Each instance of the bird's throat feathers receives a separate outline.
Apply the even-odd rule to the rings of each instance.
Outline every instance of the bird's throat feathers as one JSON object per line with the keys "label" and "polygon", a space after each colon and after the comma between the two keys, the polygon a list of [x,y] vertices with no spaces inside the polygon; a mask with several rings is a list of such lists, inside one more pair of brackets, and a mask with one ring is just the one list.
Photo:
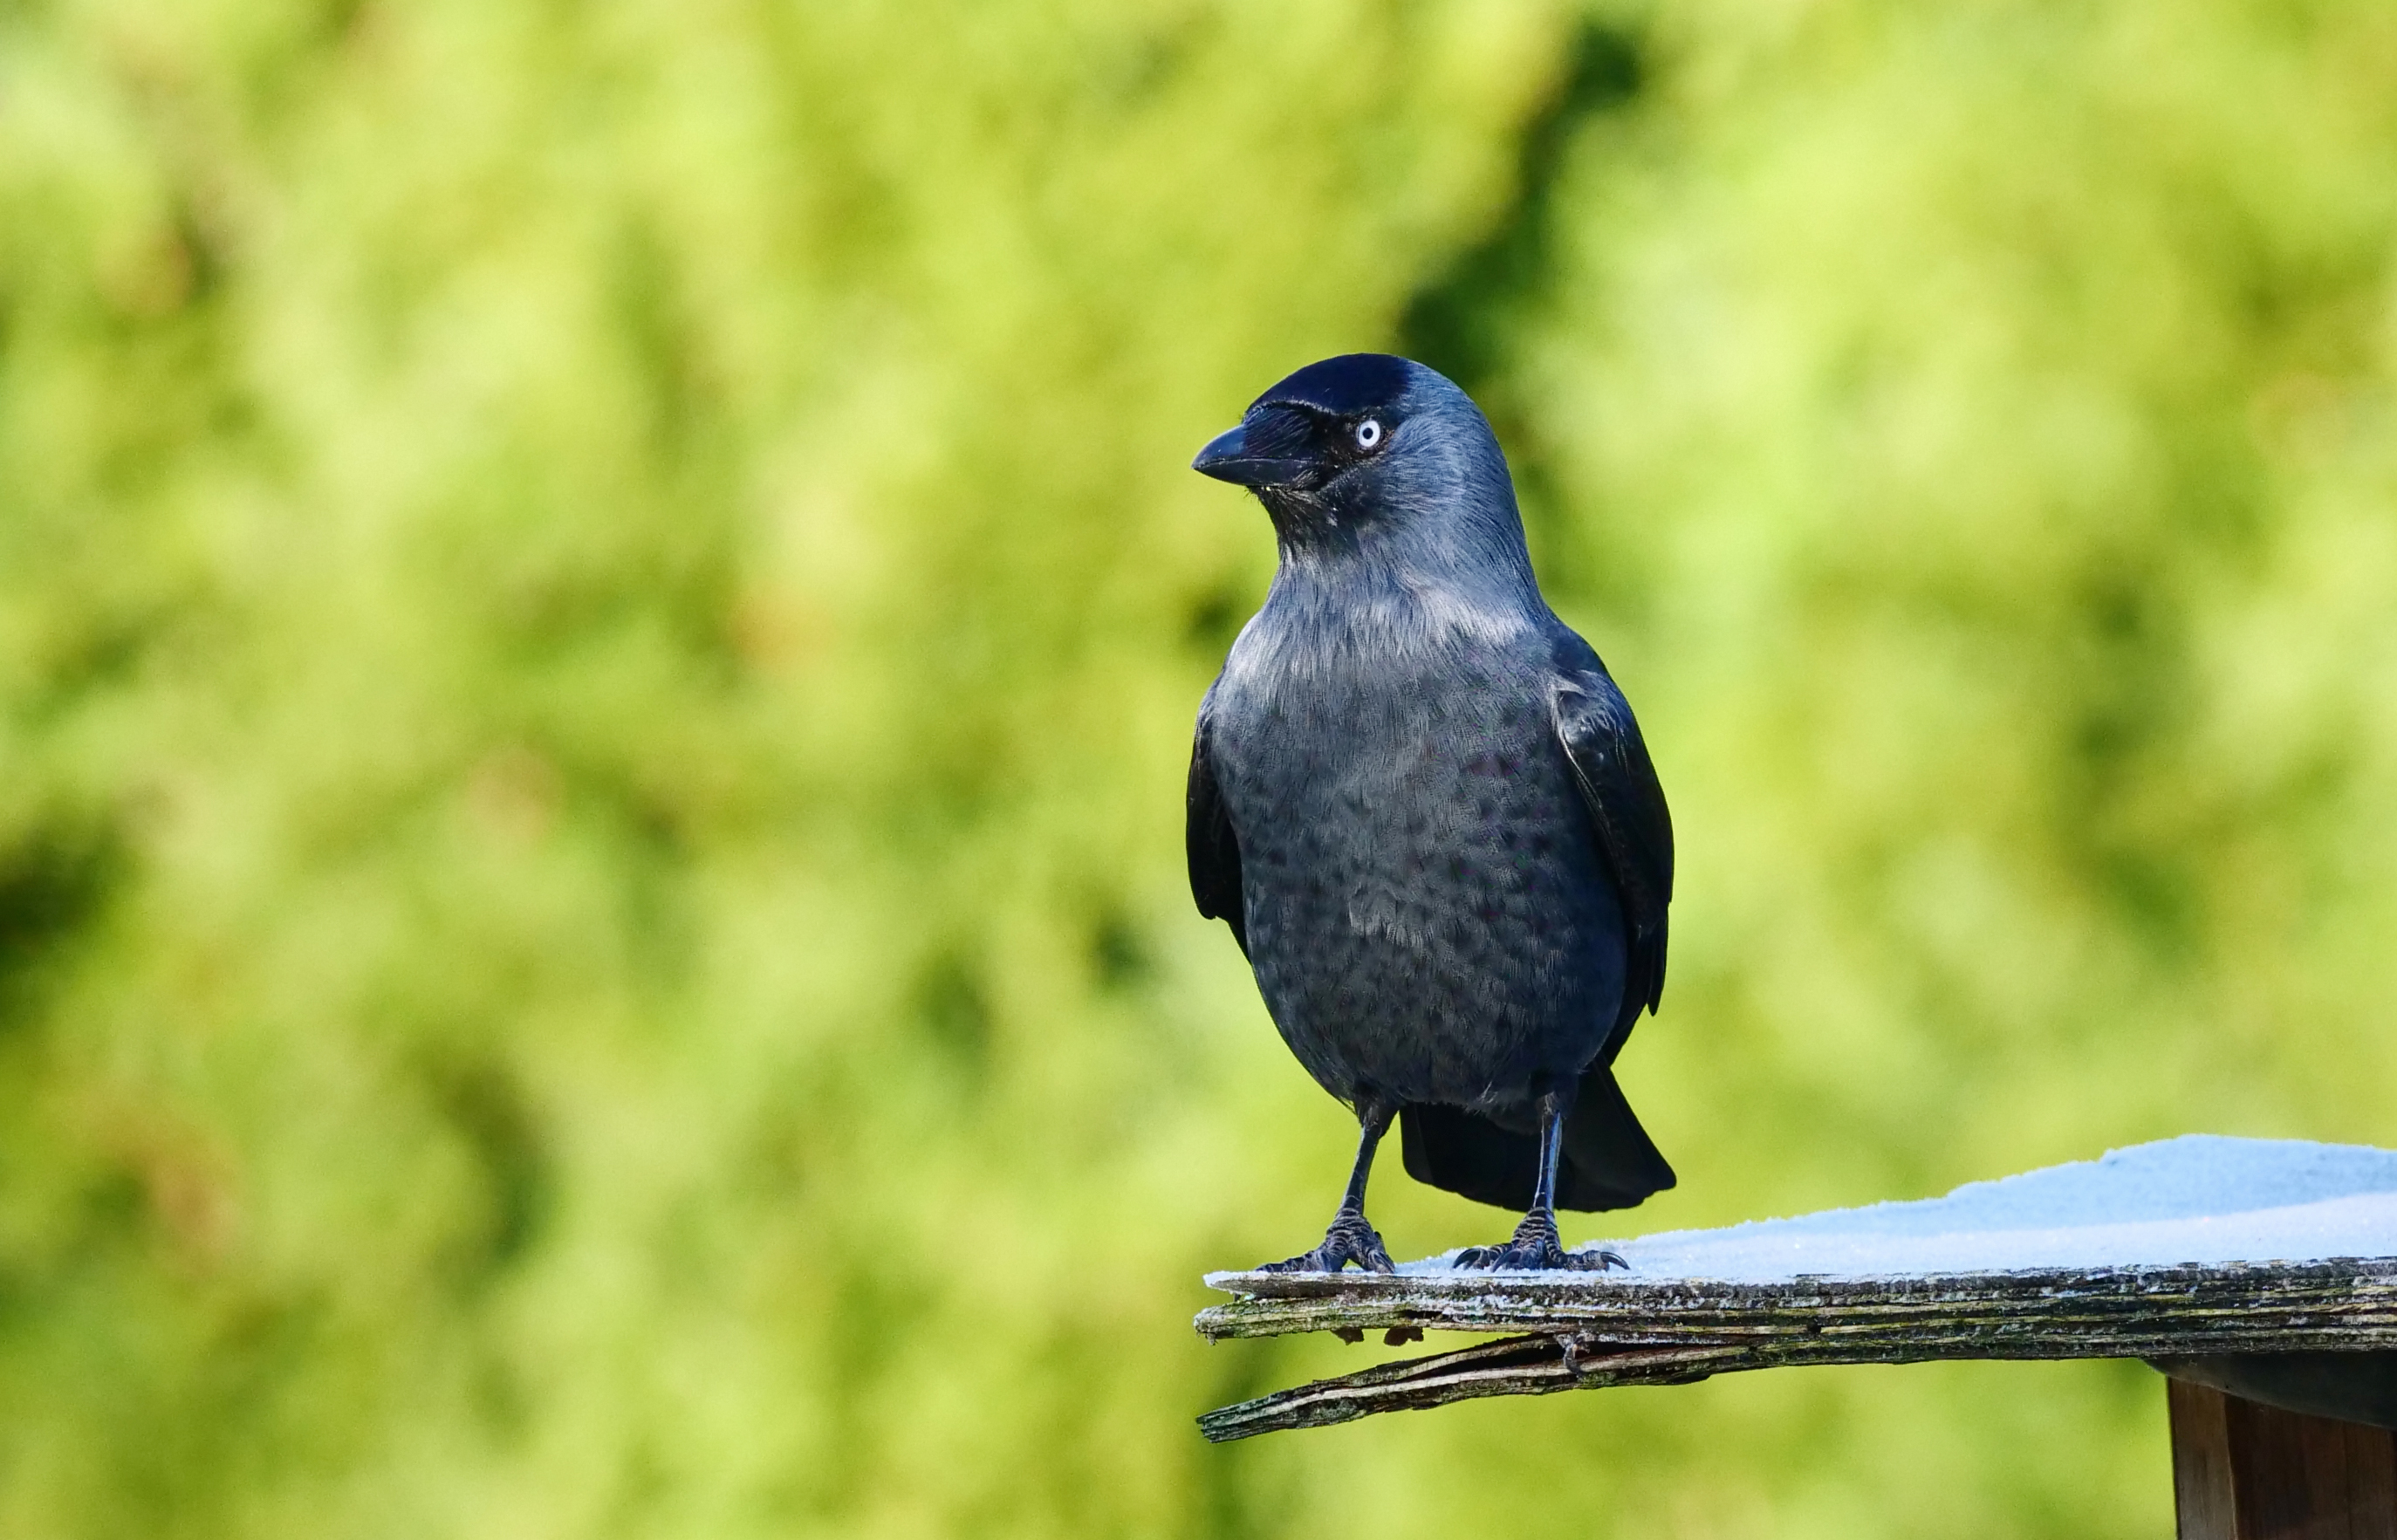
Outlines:
{"label": "bird's throat feathers", "polygon": [[1286,556],[1265,606],[1244,630],[1226,662],[1225,674],[1239,681],[1303,680],[1396,660],[1426,662],[1437,656],[1517,648],[1543,634],[1548,612],[1525,573],[1522,585],[1407,570],[1382,564],[1345,562],[1330,567]]}

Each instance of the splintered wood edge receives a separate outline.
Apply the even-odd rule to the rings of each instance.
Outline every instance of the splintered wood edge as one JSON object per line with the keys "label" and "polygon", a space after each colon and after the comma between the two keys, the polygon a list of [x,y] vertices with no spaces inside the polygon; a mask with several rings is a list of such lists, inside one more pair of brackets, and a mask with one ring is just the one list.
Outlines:
{"label": "splintered wood edge", "polygon": [[1732,1347],[1648,1347],[1584,1355],[1568,1339],[1536,1335],[1507,1338],[1451,1352],[1384,1365],[1285,1390],[1208,1413],[1198,1419],[1202,1433],[1212,1442],[1225,1442],[1270,1432],[1335,1425],[1379,1413],[1427,1409],[1464,1399],[1503,1395],[1538,1395],[1580,1388],[1693,1383],[1720,1373],[1761,1366],[1747,1349]]}
{"label": "splintered wood edge", "polygon": [[1532,1333],[1364,1370],[1223,1408],[1199,1419],[1213,1442],[1490,1396],[1689,1382],[1725,1373],[1785,1365],[1886,1363],[1963,1359],[2153,1358],[2185,1354],[2397,1348],[2397,1257],[2270,1265],[1801,1279],[1746,1284],[1694,1279],[1631,1279],[1590,1274],[1212,1275],[1208,1281],[1241,1296],[1200,1313],[1196,1325],[1210,1340],[1306,1332],[1407,1328]]}

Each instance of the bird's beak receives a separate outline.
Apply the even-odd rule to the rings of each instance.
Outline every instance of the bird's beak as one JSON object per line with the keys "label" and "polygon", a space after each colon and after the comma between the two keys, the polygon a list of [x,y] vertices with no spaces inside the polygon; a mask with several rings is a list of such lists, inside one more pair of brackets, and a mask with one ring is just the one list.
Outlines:
{"label": "bird's beak", "polygon": [[1251,487],[1271,486],[1295,480],[1308,468],[1306,460],[1252,455],[1245,439],[1246,425],[1237,426],[1211,440],[1192,462],[1192,468],[1206,475],[1227,482]]}

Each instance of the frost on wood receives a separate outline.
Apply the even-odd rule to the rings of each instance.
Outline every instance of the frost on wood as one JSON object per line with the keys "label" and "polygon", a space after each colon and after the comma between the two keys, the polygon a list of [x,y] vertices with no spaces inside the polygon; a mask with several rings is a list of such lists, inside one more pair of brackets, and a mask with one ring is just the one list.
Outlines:
{"label": "frost on wood", "polygon": [[1439,1257],[1387,1275],[1213,1274],[1208,1281],[1237,1298],[1201,1313],[1197,1325],[1211,1339],[1312,1331],[1445,1330],[1523,1334],[1317,1383],[1210,1413],[1200,1425],[1216,1440],[1483,1396],[1698,1380],[1721,1373],[1775,1365],[2397,1349],[2397,1153],[2356,1147],[2190,1136],[1959,1190],[1947,1198],[1614,1242],[1633,1263],[1630,1275],[1456,1272]]}

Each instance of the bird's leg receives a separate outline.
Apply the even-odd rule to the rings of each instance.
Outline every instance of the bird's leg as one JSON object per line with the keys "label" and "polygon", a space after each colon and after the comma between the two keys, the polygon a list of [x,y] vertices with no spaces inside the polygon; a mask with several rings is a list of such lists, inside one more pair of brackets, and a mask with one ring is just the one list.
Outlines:
{"label": "bird's leg", "polygon": [[1344,1199],[1321,1245],[1307,1253],[1259,1267],[1260,1272],[1338,1272],[1351,1261],[1363,1270],[1386,1273],[1396,1270],[1380,1237],[1365,1218],[1363,1208],[1366,1186],[1377,1147],[1397,1112],[1396,1104],[1376,1092],[1366,1092],[1356,1104],[1361,1128],[1358,1152]]}
{"label": "bird's leg", "polygon": [[1532,1270],[1553,1269],[1604,1270],[1608,1265],[1628,1267],[1627,1260],[1612,1251],[1568,1252],[1562,1250],[1553,1211],[1564,1124],[1570,1114],[1577,1087],[1571,1080],[1553,1080],[1541,1091],[1535,1103],[1540,1121],[1538,1161],[1533,1204],[1506,1246],[1467,1248],[1457,1256],[1455,1266],[1496,1270]]}

